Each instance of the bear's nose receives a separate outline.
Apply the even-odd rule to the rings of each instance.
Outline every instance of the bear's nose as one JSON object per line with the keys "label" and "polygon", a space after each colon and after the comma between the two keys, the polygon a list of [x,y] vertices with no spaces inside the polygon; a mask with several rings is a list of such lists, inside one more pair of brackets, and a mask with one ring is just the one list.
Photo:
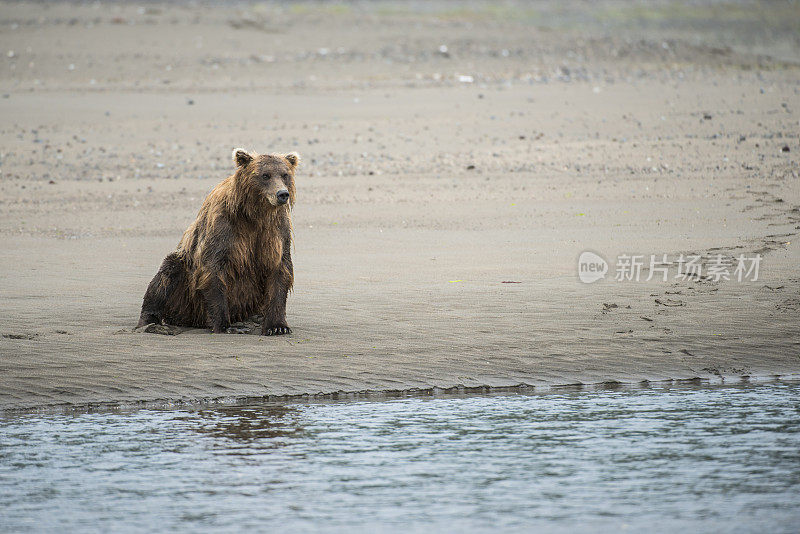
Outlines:
{"label": "bear's nose", "polygon": [[277,199],[280,205],[281,204],[285,204],[288,202],[289,198],[289,192],[286,190],[281,190],[277,192]]}

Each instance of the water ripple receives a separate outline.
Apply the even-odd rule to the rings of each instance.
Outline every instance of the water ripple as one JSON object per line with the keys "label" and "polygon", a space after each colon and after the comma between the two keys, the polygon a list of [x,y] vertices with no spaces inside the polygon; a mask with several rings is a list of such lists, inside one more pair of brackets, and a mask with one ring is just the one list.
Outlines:
{"label": "water ripple", "polygon": [[800,384],[776,383],[754,386],[680,388],[402,399],[375,401],[270,404],[181,410],[143,410],[121,413],[11,417],[0,420],[0,530],[7,531],[240,531],[247,528],[313,531],[380,530],[494,531],[538,527],[551,531],[678,530],[793,532],[800,518]]}

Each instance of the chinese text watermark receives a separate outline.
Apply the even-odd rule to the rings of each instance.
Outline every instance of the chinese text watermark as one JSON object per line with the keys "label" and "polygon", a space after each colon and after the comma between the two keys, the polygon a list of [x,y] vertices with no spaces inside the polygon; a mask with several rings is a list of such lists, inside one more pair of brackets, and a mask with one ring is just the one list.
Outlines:
{"label": "chinese text watermark", "polygon": [[[675,255],[661,254],[642,255],[630,254],[620,254],[616,259],[613,271],[613,280],[618,282],[629,281],[637,282],[641,281],[700,280],[715,282],[723,281],[752,282],[757,281],[762,257],[758,254],[748,256],[741,254],[736,258],[720,255],[705,257],[700,255],[684,254]],[[599,254],[586,250],[578,257],[578,276],[583,283],[591,283],[605,278],[610,269],[609,263]]]}

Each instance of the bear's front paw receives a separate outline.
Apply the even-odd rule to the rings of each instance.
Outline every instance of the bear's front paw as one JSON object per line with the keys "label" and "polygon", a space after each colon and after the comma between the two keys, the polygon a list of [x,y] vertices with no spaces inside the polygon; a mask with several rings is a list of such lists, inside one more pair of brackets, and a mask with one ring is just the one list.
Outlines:
{"label": "bear's front paw", "polygon": [[287,326],[284,325],[282,326],[266,327],[262,329],[262,335],[268,335],[266,336],[277,335],[282,335],[289,334],[293,331]]}

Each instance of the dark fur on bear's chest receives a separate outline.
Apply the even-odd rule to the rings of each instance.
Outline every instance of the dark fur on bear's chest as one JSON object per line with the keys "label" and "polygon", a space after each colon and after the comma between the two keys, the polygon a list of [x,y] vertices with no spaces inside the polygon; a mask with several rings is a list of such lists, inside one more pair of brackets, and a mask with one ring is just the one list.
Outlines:
{"label": "dark fur on bear's chest", "polygon": [[277,221],[270,221],[266,224],[242,224],[224,238],[231,240],[231,246],[227,247],[227,252],[220,260],[221,271],[220,275],[226,291],[231,322],[242,321],[262,311],[267,302],[274,279],[279,278],[286,273],[281,272],[284,261],[291,259],[291,229],[288,217],[282,217]]}

